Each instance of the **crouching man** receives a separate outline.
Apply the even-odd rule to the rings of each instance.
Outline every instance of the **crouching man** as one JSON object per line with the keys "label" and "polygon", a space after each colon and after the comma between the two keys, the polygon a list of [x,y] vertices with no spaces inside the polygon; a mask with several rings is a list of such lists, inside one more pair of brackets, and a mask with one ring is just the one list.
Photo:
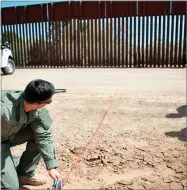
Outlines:
{"label": "crouching man", "polygon": [[[18,91],[2,90],[1,93],[1,189],[19,189],[23,185],[30,185],[37,186],[45,184],[46,180],[43,176],[35,175],[35,170],[37,167],[41,158],[43,158],[50,177],[55,180],[61,178],[60,174],[57,169],[58,167],[54,149],[51,131],[50,127],[52,123],[48,110],[43,107],[52,102],[52,98],[55,92],[54,86],[49,82],[40,79],[31,81],[26,87],[24,91]],[[10,149],[11,147],[19,145],[25,143],[26,141],[26,149],[21,156],[20,161],[16,168]]]}

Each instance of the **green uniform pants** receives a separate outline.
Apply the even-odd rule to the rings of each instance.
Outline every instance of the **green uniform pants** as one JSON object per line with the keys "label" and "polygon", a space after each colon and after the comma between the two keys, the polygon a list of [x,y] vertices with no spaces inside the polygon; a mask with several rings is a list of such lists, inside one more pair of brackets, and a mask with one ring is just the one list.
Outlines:
{"label": "green uniform pants", "polygon": [[[12,139],[7,142],[3,143],[1,143],[1,188],[4,189],[19,189],[20,187],[18,176],[30,176],[34,175],[34,172],[38,165],[41,158],[41,155],[37,146],[34,140],[33,139],[33,133],[29,125],[27,127],[23,129],[15,135]],[[27,142],[26,149],[21,156],[18,166],[15,165],[13,158],[10,151],[10,147],[11,147],[25,143],[26,142]]]}

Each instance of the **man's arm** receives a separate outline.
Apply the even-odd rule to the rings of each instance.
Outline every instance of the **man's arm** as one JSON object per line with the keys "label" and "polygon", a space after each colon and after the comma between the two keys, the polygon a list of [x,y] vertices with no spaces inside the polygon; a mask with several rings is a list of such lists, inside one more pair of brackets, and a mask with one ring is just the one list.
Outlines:
{"label": "man's arm", "polygon": [[53,169],[58,167],[57,161],[55,155],[55,151],[53,143],[51,128],[50,127],[52,123],[52,121],[46,109],[41,109],[43,110],[38,113],[38,118],[31,124],[31,128],[32,128],[34,134],[34,138],[38,146],[43,158],[47,169]]}

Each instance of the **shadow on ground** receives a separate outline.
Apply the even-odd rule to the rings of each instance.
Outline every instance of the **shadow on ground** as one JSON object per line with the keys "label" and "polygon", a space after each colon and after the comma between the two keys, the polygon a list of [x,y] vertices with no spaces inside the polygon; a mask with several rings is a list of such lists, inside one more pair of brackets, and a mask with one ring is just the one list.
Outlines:
{"label": "shadow on ground", "polygon": [[179,131],[174,131],[166,132],[165,135],[170,137],[177,138],[181,141],[186,141],[187,137],[187,128],[185,128]]}
{"label": "shadow on ground", "polygon": [[178,113],[171,113],[166,115],[166,118],[178,118],[187,117],[187,105],[182,105],[184,106],[181,106],[176,109]]}
{"label": "shadow on ground", "polygon": [[[187,128],[183,128],[182,130],[178,131],[174,131],[166,132],[165,135],[170,137],[177,138],[181,141],[186,141],[187,139]],[[182,105],[184,106],[181,106],[176,109],[177,111],[177,113],[171,113],[166,115],[166,118],[178,118],[187,117],[187,105]]]}

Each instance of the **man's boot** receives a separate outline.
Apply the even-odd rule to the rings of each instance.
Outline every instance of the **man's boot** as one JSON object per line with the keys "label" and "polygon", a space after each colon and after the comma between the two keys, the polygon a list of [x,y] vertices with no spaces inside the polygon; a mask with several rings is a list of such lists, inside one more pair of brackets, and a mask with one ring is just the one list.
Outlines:
{"label": "man's boot", "polygon": [[47,178],[42,175],[36,175],[32,176],[20,176],[19,178],[21,185],[25,185],[38,186],[43,185],[47,183]]}

